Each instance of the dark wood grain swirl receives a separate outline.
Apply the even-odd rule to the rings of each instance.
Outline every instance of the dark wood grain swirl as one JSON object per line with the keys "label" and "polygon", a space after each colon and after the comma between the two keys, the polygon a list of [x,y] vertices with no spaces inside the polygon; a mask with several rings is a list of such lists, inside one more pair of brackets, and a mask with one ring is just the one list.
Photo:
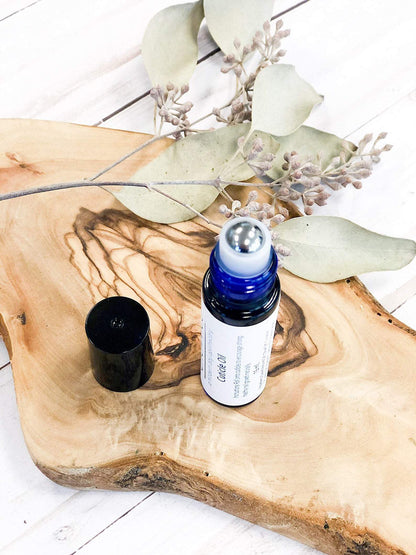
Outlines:
{"label": "dark wood grain swirl", "polygon": [[[146,388],[157,388],[175,385],[188,376],[199,374],[200,360],[200,332],[199,328],[202,279],[209,262],[209,255],[215,244],[215,233],[196,223],[188,223],[182,232],[181,226],[172,227],[146,221],[125,210],[107,209],[96,213],[81,207],[73,225],[73,232],[66,235],[65,239],[71,253],[70,260],[87,282],[93,304],[103,297],[126,294],[138,299],[149,312],[153,333],[154,351],[158,358],[156,370]],[[316,348],[305,330],[305,317],[299,305],[283,292],[275,334],[269,374],[274,377],[284,371],[299,365],[316,352]],[[171,259],[166,258],[168,252],[172,253]],[[140,271],[134,271],[140,265]]]}

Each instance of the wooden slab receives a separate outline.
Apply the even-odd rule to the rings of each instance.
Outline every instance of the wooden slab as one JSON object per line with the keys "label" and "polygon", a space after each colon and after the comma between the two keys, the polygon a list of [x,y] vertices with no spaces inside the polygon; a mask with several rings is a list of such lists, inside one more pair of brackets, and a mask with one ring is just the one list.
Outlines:
{"label": "wooden slab", "polygon": [[[199,379],[199,338],[200,284],[216,234],[202,222],[192,221],[170,226],[149,223],[128,212],[107,192],[96,187],[43,194],[0,203],[0,327],[11,357],[21,423],[29,451],[36,465],[55,482],[76,488],[147,489],[185,494],[331,553],[405,554],[416,553],[416,522],[414,504],[416,489],[416,334],[384,311],[356,278],[329,285],[314,284],[280,271],[283,294],[267,386],[263,395],[251,405],[236,410],[217,405],[203,393]],[[40,121],[0,120],[0,192],[43,184],[87,178],[146,139],[140,134]],[[149,311],[157,365],[147,388],[123,395],[105,390],[92,378],[83,326],[88,309],[100,298],[120,293],[141,300]],[[113,170],[108,178],[126,178],[168,143],[160,142]]]}

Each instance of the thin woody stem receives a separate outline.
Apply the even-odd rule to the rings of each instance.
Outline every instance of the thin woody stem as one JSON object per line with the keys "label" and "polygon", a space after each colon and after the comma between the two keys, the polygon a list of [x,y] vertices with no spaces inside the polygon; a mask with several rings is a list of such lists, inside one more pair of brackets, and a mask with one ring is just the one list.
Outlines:
{"label": "thin woody stem", "polygon": [[94,181],[98,178],[112,169],[127,159],[143,149],[157,141],[170,135],[176,131],[172,131],[161,135],[157,135],[153,137],[147,141],[143,143],[133,150],[129,152],[119,159],[110,165],[106,167],[96,174],[88,179],[87,181]]}
{"label": "thin woody stem", "polygon": [[[220,179],[218,181],[223,184],[229,185],[233,185],[247,187],[249,186],[262,189],[269,189],[271,184],[267,183],[263,184],[259,183],[243,182],[224,180]],[[269,196],[274,199],[276,198],[276,195],[270,192],[271,191],[264,190],[265,193]]]}
{"label": "thin woody stem", "polygon": [[[199,180],[175,181],[132,182],[113,181],[92,183],[88,181],[61,183],[37,187],[20,191],[14,191],[0,195],[0,201],[8,200],[31,195],[67,189],[86,187],[106,187],[121,186],[145,188],[156,193],[161,195],[191,211],[197,216],[201,217],[206,223],[221,228],[221,226],[209,219],[187,203],[180,201],[156,186],[171,185],[204,185],[219,188],[219,179],[213,180]],[[246,186],[253,186],[253,184],[240,182],[239,185]]]}
{"label": "thin woody stem", "polygon": [[[245,182],[229,180],[219,179],[218,179],[214,182],[227,186],[228,185],[233,185],[247,187],[251,186],[252,187],[269,187],[268,183]],[[198,182],[201,183],[203,182]]]}
{"label": "thin woody stem", "polygon": [[[192,180],[176,181],[172,180],[160,181],[138,182],[111,181],[92,183],[88,181],[72,182],[54,184],[37,187],[24,190],[11,192],[0,195],[0,201],[41,193],[74,188],[89,187],[106,187],[119,186],[146,188],[153,188],[154,186],[165,185],[206,185],[216,187],[218,187],[218,180],[214,179],[212,180]],[[160,194],[165,195],[164,191],[158,190]]]}
{"label": "thin woody stem", "polygon": [[155,102],[154,107],[153,120],[154,132],[156,135],[157,123],[157,105]]}
{"label": "thin woody stem", "polygon": [[150,191],[153,191],[162,195],[172,201],[179,204],[185,208],[189,210],[195,214],[195,216],[199,216],[201,218],[207,223],[215,226],[221,229],[222,226],[212,221],[195,209],[190,205],[182,202],[173,197],[167,193],[162,191],[159,189],[149,184],[147,187]]}
{"label": "thin woody stem", "polygon": [[205,222],[220,228],[221,226],[210,220],[190,205],[175,198],[158,187],[166,185],[182,185],[186,186],[199,185],[211,186],[217,188],[221,193],[225,193],[223,186],[230,185],[236,185],[246,187],[264,187],[265,185],[247,182],[228,181],[221,179],[212,179],[210,180],[192,180],[176,181],[170,180],[162,181],[140,182],[109,181],[92,183],[91,181],[71,182],[46,185],[19,191],[14,191],[0,195],[0,202],[31,195],[62,190],[85,187],[132,187],[145,188],[158,194],[184,207],[203,219]]}
{"label": "thin woody stem", "polygon": [[117,186],[134,186],[143,187],[146,185],[133,183],[117,182],[106,182],[92,183],[88,181],[84,181],[80,182],[75,182],[61,183],[42,186],[19,191],[14,191],[0,195],[0,201],[3,201],[17,198],[36,194],[49,192],[68,189],[86,187],[94,187]]}
{"label": "thin woody stem", "polygon": [[[211,116],[213,116],[215,115],[213,111],[212,111],[207,114],[203,116],[202,116],[190,124],[190,127],[192,127],[196,124],[206,119]],[[217,109],[220,111],[224,109],[229,107],[232,103],[233,101],[236,97],[236,94],[231,100],[219,108]],[[202,131],[206,131],[208,130],[204,130]],[[225,122],[227,121],[225,120],[224,120]]]}

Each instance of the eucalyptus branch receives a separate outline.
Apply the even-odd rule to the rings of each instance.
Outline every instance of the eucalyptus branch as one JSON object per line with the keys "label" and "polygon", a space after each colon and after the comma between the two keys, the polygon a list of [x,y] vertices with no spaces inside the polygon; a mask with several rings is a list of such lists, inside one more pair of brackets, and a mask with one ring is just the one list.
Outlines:
{"label": "eucalyptus branch", "polygon": [[[152,20],[152,32],[146,33],[145,39],[147,52],[145,63],[154,84],[149,96],[154,100],[154,126],[156,135],[85,182],[74,184],[59,184],[18,193],[0,196],[0,200],[58,189],[98,185],[110,192],[113,185],[144,188],[169,200],[155,198],[156,210],[140,204],[133,191],[127,191],[120,197],[125,205],[142,217],[157,221],[159,212],[165,210],[167,217],[185,219],[192,214],[217,227],[222,227],[197,210],[203,210],[211,200],[210,191],[198,190],[198,194],[172,192],[163,185],[182,185],[191,189],[193,185],[214,187],[225,203],[219,206],[219,211],[225,218],[252,217],[264,223],[271,232],[272,243],[280,258],[289,254],[291,224],[302,231],[304,223],[298,220],[279,227],[290,214],[283,203],[287,201],[302,201],[305,215],[311,214],[313,205],[323,206],[333,192],[350,184],[358,190],[362,185],[361,180],[369,176],[383,151],[390,150],[390,145],[379,146],[378,142],[387,135],[382,132],[369,148],[372,137],[368,134],[356,146],[333,135],[311,127],[299,128],[312,109],[323,97],[296,73],[292,65],[268,67],[278,63],[286,51],[280,48],[282,39],[288,36],[290,31],[282,29],[283,23],[279,19],[273,28],[268,20],[254,35],[250,43],[241,45],[250,39],[245,26],[239,21],[224,28],[222,14],[211,22],[219,48],[226,53],[221,71],[235,78],[235,84],[228,100],[219,108],[214,107],[207,114],[197,117],[191,124],[189,113],[193,107],[192,102],[183,99],[190,86],[180,84],[188,80],[197,61],[195,54],[197,27],[177,49],[173,48],[171,38],[166,42],[166,23],[178,27],[178,4],[173,12],[164,10],[158,14],[160,24]],[[173,145],[167,156],[163,156],[151,166],[157,177],[215,175],[217,179],[176,181],[122,182],[91,183],[97,178],[145,147],[166,136],[185,140]],[[297,274],[303,277],[316,276],[316,265],[304,272],[305,257],[295,250],[290,266],[299,268]],[[220,125],[234,126],[227,131],[208,133],[198,124],[213,116]],[[225,188],[229,185],[254,189],[243,196],[245,204],[233,198]],[[327,271],[321,272],[325,281],[339,278],[339,272],[334,272],[329,259]],[[248,9],[260,28],[262,17],[254,1]],[[256,176],[263,180],[259,183],[238,181],[239,175]],[[345,223],[324,224],[330,235],[332,229],[344,229]],[[184,208],[183,213],[173,215],[172,202]],[[321,221],[317,218],[308,225],[320,231]],[[245,122],[252,122],[256,133],[247,132]],[[171,57],[160,51],[159,45],[170,48]],[[287,90],[287,84],[292,92],[289,96],[278,92]],[[184,11],[186,25],[194,26]],[[319,266],[325,266],[325,257],[321,257]],[[244,37],[241,41],[237,38],[231,43],[231,36]],[[170,131],[161,135],[167,125]],[[298,145],[303,154],[295,152]]]}
{"label": "eucalyptus branch", "polygon": [[[162,188],[166,185],[201,186],[215,187],[231,206],[221,205],[220,212],[228,218],[250,215],[264,222],[270,228],[276,250],[282,255],[287,255],[287,248],[278,244],[275,227],[287,217],[288,211],[280,206],[277,201],[294,201],[299,200],[303,202],[305,214],[311,214],[313,205],[324,205],[330,194],[329,190],[335,191],[351,183],[356,189],[362,186],[361,179],[370,176],[373,164],[378,162],[383,151],[390,150],[390,144],[379,147],[377,143],[387,135],[382,132],[367,150],[373,136],[367,135],[361,140],[356,148],[346,141],[342,145],[341,151],[323,169],[320,157],[302,159],[296,151],[285,153],[279,169],[276,165],[276,154],[265,150],[262,139],[258,136],[251,140],[251,131],[237,140],[237,148],[226,164],[218,171],[216,179],[201,180],[132,182],[116,181],[94,182],[100,177],[130,157],[159,140],[169,136],[178,139],[190,134],[206,131],[194,128],[197,124],[212,116],[216,117],[218,122],[230,125],[251,121],[254,86],[257,76],[267,66],[279,62],[285,51],[280,49],[281,40],[289,35],[289,30],[282,30],[283,23],[280,19],[272,33],[270,22],[264,23],[262,31],[257,31],[250,45],[242,46],[238,39],[234,40],[235,54],[229,54],[224,57],[223,73],[233,72],[237,81],[234,95],[220,108],[213,108],[210,112],[191,123],[187,116],[194,105],[189,101],[183,101],[183,96],[190,90],[188,85],[178,87],[169,82],[164,88],[156,86],[150,90],[150,96],[155,100],[154,121],[157,134],[93,176],[82,182],[59,183],[0,195],[0,201],[51,191],[92,186],[104,188],[116,186],[145,188],[181,206],[212,226],[222,227],[209,219],[191,205],[178,199]],[[240,201],[234,199],[225,189],[229,185],[262,189],[271,198],[270,203],[257,203],[257,193],[254,189],[249,193],[246,205],[242,206]],[[255,176],[264,177],[277,170],[279,177],[270,183],[253,183],[235,180],[236,170],[243,166],[250,168]],[[254,54],[257,65],[250,72],[247,64]],[[171,124],[172,130],[162,134],[164,124]]]}
{"label": "eucalyptus branch", "polygon": [[192,180],[176,181],[172,180],[143,182],[107,181],[94,183],[89,180],[74,182],[59,183],[41,186],[23,190],[6,193],[0,195],[0,202],[4,201],[37,194],[69,189],[89,187],[98,187],[102,188],[111,187],[128,187],[145,188],[156,193],[189,210],[201,218],[207,223],[216,227],[221,228],[222,226],[214,222],[190,205],[177,199],[159,187],[169,185],[192,186],[200,186],[202,185],[215,187],[221,193],[231,202],[235,202],[229,194],[225,191],[225,187],[229,185],[237,185],[242,187],[263,188],[267,185],[241,181],[230,181],[218,178],[217,179],[201,180]]}

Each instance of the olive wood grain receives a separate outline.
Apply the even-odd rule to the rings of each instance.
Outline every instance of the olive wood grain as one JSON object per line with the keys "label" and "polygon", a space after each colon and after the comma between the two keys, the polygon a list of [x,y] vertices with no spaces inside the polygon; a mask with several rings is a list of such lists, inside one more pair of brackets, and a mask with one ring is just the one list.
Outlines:
{"label": "olive wood grain", "polygon": [[[106,191],[97,187],[54,192],[1,202],[0,207],[0,325],[11,359],[21,423],[28,449],[37,467],[58,483],[75,488],[144,489],[179,492],[309,544],[331,554],[416,554],[416,522],[414,504],[416,493],[416,334],[384,311],[356,278],[328,285],[313,284],[280,270],[283,292],[266,391],[256,402],[237,410],[218,405],[203,393],[199,378],[200,286],[217,232],[198,219],[169,226],[147,222],[130,213]],[[41,121],[0,120],[0,192],[87,178],[148,138],[141,134]],[[155,372],[145,388],[129,393],[115,393],[98,386],[91,374],[83,322],[90,307],[101,298],[120,294],[139,299],[149,310],[153,342],[157,358]],[[161,140],[114,169],[107,178],[125,179],[169,144]],[[209,209],[210,218],[219,218],[215,205]]]}

